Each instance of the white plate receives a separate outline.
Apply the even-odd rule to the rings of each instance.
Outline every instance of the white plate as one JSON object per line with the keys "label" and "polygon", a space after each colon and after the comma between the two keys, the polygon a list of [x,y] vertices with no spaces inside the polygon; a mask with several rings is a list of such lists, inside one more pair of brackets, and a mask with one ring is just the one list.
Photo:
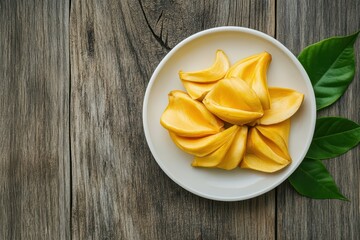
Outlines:
{"label": "white plate", "polygon": [[[265,34],[255,30],[239,27],[219,27],[200,32],[189,37],[181,42],[169,52],[156,69],[151,78],[145,94],[143,109],[143,122],[146,139],[153,155],[158,164],[170,178],[183,188],[199,196],[214,200],[229,201],[243,200],[255,197],[271,190],[287,179],[302,161],[310,145],[314,130],[316,117],[315,96],[309,79],[305,71],[295,56],[277,40]],[[292,118],[292,122],[289,143],[289,149],[293,162],[283,170],[276,173],[268,174],[238,168],[232,171],[228,171],[219,169],[195,168],[191,166],[192,156],[183,152],[177,148],[170,138],[167,131],[160,124],[160,117],[168,103],[168,92],[177,89],[184,90],[178,75],[180,69],[186,71],[197,70],[211,66],[215,58],[216,49],[223,49],[228,56],[232,64],[236,61],[256,53],[267,51],[273,56],[268,72],[268,85],[294,89],[305,94],[305,99],[300,109]]]}

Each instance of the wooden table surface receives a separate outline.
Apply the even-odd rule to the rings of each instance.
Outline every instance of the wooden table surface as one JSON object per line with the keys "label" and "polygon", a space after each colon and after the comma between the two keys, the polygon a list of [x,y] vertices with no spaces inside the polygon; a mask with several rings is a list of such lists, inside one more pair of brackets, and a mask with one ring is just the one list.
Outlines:
{"label": "wooden table surface", "polygon": [[[193,33],[216,26],[243,26],[257,29],[275,37],[297,55],[305,46],[330,36],[350,34],[360,29],[360,4],[358,0],[327,1],[250,0],[226,1],[201,1],[95,0],[91,1],[47,0],[42,1],[0,0],[0,239],[270,239],[360,239],[360,154],[359,147],[336,159],[325,162],[349,202],[334,200],[311,200],[298,195],[287,181],[271,192],[250,200],[235,202],[220,202],[208,200],[189,193],[170,180],[155,162],[147,145],[142,125],[142,102],[150,76],[161,59],[180,41]],[[324,116],[343,116],[360,123],[360,41],[356,45],[357,73],[346,94],[334,105],[318,114]]]}

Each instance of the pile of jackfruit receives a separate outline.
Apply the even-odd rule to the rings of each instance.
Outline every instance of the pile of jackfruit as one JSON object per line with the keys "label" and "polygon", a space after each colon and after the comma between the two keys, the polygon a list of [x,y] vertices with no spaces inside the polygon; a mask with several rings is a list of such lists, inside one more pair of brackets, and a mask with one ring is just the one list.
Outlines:
{"label": "pile of jackfruit", "polygon": [[305,95],[292,89],[273,87],[267,87],[267,73],[272,57],[267,51],[242,59],[231,66],[228,56],[221,50],[217,50],[215,61],[212,66],[206,69],[192,72],[179,71],[179,76],[186,91],[174,90],[168,94],[169,103],[162,115],[160,121],[161,125],[167,129],[172,140],[181,150],[194,156],[192,167],[211,167],[229,170],[239,167],[265,172],[277,172],[291,163],[291,157],[288,150],[290,129],[290,119],[300,107]]}

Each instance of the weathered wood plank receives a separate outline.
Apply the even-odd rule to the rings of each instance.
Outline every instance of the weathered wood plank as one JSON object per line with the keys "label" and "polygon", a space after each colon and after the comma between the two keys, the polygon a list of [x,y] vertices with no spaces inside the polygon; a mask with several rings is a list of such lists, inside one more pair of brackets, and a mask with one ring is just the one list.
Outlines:
{"label": "weathered wood plank", "polygon": [[137,1],[73,1],[70,20],[71,56],[71,131],[73,190],[73,230],[72,235],[74,239],[222,239],[275,239],[275,196],[274,191],[253,200],[233,203],[225,203],[207,200],[196,196],[182,189],[169,179],[156,164],[146,144],[142,126],[142,101],[148,81],[157,64],[174,45],[187,36],[203,29],[223,25],[234,25],[247,26],[261,30],[274,35],[274,1],[202,1]]}
{"label": "weathered wood plank", "polygon": [[[325,163],[344,195],[349,198],[351,202],[343,202],[335,200],[312,200],[299,196],[288,184],[284,184],[278,189],[277,202],[277,212],[278,216],[277,233],[278,239],[358,239],[360,235],[360,190],[359,186],[360,180],[360,151],[359,147],[341,157],[327,161]],[[358,1],[309,1],[299,2],[278,0],[277,5],[277,38],[295,53],[299,53],[305,46],[331,36],[350,34],[360,29],[360,6]],[[360,84],[359,80],[360,72],[360,45],[359,40],[356,45],[357,72],[354,81],[339,102],[327,109],[320,112],[319,116],[343,116],[360,123]]]}
{"label": "weathered wood plank", "polygon": [[0,1],[0,137],[0,239],[65,239],[70,237],[70,174],[69,133],[69,44],[68,24],[69,20],[69,4],[68,0],[58,1],[8,1]]}

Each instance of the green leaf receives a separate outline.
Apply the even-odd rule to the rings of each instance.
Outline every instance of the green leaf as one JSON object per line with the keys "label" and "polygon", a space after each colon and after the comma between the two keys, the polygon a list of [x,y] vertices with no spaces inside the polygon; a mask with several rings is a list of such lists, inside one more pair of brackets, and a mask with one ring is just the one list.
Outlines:
{"label": "green leaf", "polygon": [[358,36],[359,32],[357,32],[349,36],[329,38],[309,46],[304,49],[300,54],[298,58],[308,74],[314,89],[316,100],[317,110],[321,109],[330,105],[342,96],[353,79],[355,72],[354,47],[353,46]]}
{"label": "green leaf", "polygon": [[303,195],[310,198],[321,199],[332,199],[349,200],[341,194],[333,179],[323,164],[320,160],[314,160],[305,158],[297,169],[289,178],[291,184],[299,194]]}
{"label": "green leaf", "polygon": [[315,130],[312,142],[306,156],[307,158],[316,159],[326,159],[333,158],[345,153],[360,143],[360,125],[350,120],[345,118],[335,117],[326,117],[322,118],[318,118],[316,122]]}

